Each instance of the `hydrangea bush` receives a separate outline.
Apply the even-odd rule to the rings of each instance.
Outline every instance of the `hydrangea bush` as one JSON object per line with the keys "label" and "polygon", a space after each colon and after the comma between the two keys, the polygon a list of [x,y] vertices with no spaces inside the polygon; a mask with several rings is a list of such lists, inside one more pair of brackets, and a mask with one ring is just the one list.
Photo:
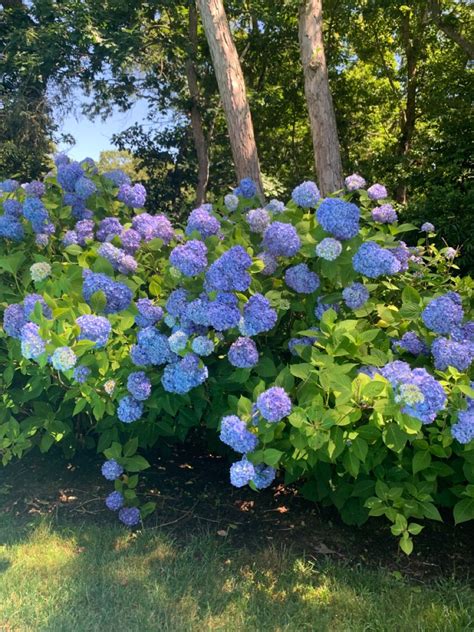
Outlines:
{"label": "hydrangea bush", "polygon": [[[262,490],[279,477],[286,483],[298,483],[307,498],[336,506],[346,523],[361,524],[371,516],[386,516],[405,553],[412,552],[412,536],[422,531],[424,519],[442,520],[440,511],[451,510],[457,523],[474,518],[474,391],[468,374],[474,359],[474,324],[468,311],[473,289],[471,278],[457,278],[454,249],[437,249],[430,241],[435,227],[398,224],[398,214],[383,184],[369,186],[356,173],[346,179],[346,189],[322,200],[316,183],[303,181],[286,204],[275,199],[261,209],[253,182],[247,178],[221,201],[192,210],[185,226],[173,226],[166,216],[145,211],[146,190],[118,170],[100,175],[90,158],[77,164],[61,154],[43,183],[0,182],[2,213],[0,220],[3,328],[0,332],[2,372],[2,405],[0,409],[0,453],[4,464],[37,446],[44,452],[59,443],[67,456],[82,446],[104,454],[103,476],[113,485],[105,505],[127,526],[135,525],[154,508],[150,503],[141,506],[136,493],[139,472],[150,465],[140,453],[166,441],[184,441],[192,428],[219,437],[221,447],[236,455],[228,476],[232,485]],[[407,234],[413,246],[400,241]]]}

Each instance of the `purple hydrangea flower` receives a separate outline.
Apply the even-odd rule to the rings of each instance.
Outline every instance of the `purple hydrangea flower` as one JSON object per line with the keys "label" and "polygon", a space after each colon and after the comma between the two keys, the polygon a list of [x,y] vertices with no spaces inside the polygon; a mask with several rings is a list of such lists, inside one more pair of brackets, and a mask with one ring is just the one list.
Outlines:
{"label": "purple hydrangea flower", "polygon": [[190,277],[196,276],[205,270],[207,266],[207,247],[202,241],[196,240],[190,240],[184,244],[176,246],[171,252],[169,257],[170,263],[178,269],[183,275]]}
{"label": "purple hydrangea flower", "polygon": [[287,269],[285,275],[285,281],[288,286],[298,293],[306,294],[310,294],[317,290],[320,284],[320,280],[316,273],[312,272],[304,262]]}
{"label": "purple hydrangea flower", "polygon": [[177,353],[181,352],[186,348],[188,340],[188,336],[185,332],[181,330],[176,330],[168,339],[168,343],[170,348],[172,352]]}
{"label": "purple hydrangea flower", "polygon": [[238,368],[250,368],[258,364],[259,356],[256,344],[251,338],[245,337],[239,337],[230,347],[228,354],[229,363]]}
{"label": "purple hydrangea flower", "polygon": [[96,235],[97,240],[101,242],[110,241],[116,236],[122,235],[123,228],[120,222],[117,218],[113,217],[107,217],[100,221],[98,229]]}
{"label": "purple hydrangea flower", "polygon": [[272,199],[265,207],[266,210],[274,214],[278,214],[282,213],[286,210],[285,203],[276,199]]}
{"label": "purple hydrangea flower", "polygon": [[295,337],[290,339],[288,343],[288,348],[290,352],[294,357],[298,355],[297,347],[302,346],[311,346],[316,338],[317,337],[303,336]]}
{"label": "purple hydrangea flower", "polygon": [[427,344],[421,339],[419,337],[415,332],[410,331],[403,334],[400,340],[394,340],[392,346],[395,351],[404,350],[410,353],[415,356],[422,355],[427,355],[429,348]]}
{"label": "purple hydrangea flower", "polygon": [[439,337],[432,343],[431,350],[434,360],[434,364],[435,368],[442,371],[451,366],[462,372],[468,370],[474,360],[474,343],[467,341],[459,342],[442,337]]}
{"label": "purple hydrangea flower", "polygon": [[447,260],[452,260],[456,257],[458,253],[457,249],[450,247],[449,247],[445,249],[444,254],[444,255]]}
{"label": "purple hydrangea flower", "polygon": [[185,230],[185,235],[190,235],[195,231],[199,233],[203,239],[219,234],[220,228],[220,223],[210,212],[212,208],[212,205],[206,204],[195,209],[190,213]]}
{"label": "purple hydrangea flower", "polygon": [[383,248],[371,241],[367,241],[360,246],[357,252],[352,259],[354,270],[370,278],[377,278],[384,275],[393,275],[400,271],[401,267],[400,260],[389,251]]}
{"label": "purple hydrangea flower", "polygon": [[117,410],[117,415],[120,421],[124,423],[131,423],[140,419],[143,413],[143,406],[142,402],[131,396],[127,395],[120,400]]}
{"label": "purple hydrangea flower", "polygon": [[377,207],[372,211],[372,219],[378,223],[389,224],[396,222],[398,218],[397,214],[392,205],[388,204],[384,204]]}
{"label": "purple hydrangea flower", "polygon": [[251,232],[260,234],[264,232],[271,222],[271,218],[267,210],[259,208],[248,211],[246,218],[248,224]]}
{"label": "purple hydrangea flower", "polygon": [[35,244],[39,246],[40,247],[45,247],[48,245],[49,241],[49,235],[44,233],[37,233],[35,237]]}
{"label": "purple hydrangea flower", "polygon": [[257,258],[261,260],[266,266],[261,270],[261,274],[265,276],[271,276],[276,270],[278,266],[278,263],[275,257],[271,254],[267,252],[263,251],[257,255]]}
{"label": "purple hydrangea flower", "polygon": [[78,243],[82,246],[86,245],[87,241],[94,239],[94,224],[93,220],[85,219],[77,222],[74,229],[77,236]]}
{"label": "purple hydrangea flower", "polygon": [[374,201],[385,198],[388,196],[387,190],[385,186],[377,183],[367,189],[367,193],[369,198]]}
{"label": "purple hydrangea flower", "polygon": [[420,230],[423,232],[429,233],[433,233],[435,232],[435,228],[433,224],[429,222],[425,222],[424,225],[423,223]]}
{"label": "purple hydrangea flower", "polygon": [[141,236],[136,230],[132,229],[127,229],[120,234],[120,238],[122,247],[127,254],[133,254],[140,248],[141,242]]}
{"label": "purple hydrangea flower", "polygon": [[135,507],[122,507],[119,511],[119,520],[125,525],[129,527],[135,526],[140,523],[141,518],[139,509]]}
{"label": "purple hydrangea flower", "polygon": [[461,297],[456,292],[449,292],[441,296],[435,298],[431,300],[421,314],[422,319],[427,328],[439,334],[447,334],[462,322],[464,314],[461,302]]}
{"label": "purple hydrangea flower", "polygon": [[98,250],[98,254],[107,260],[113,267],[115,269],[124,274],[132,274],[136,272],[138,265],[137,261],[132,256],[127,254],[121,249],[114,246],[108,242],[103,242]]}
{"label": "purple hydrangea flower", "polygon": [[93,294],[100,291],[104,293],[106,300],[106,304],[104,310],[105,313],[116,313],[127,309],[131,302],[133,295],[131,289],[122,283],[116,282],[106,275],[99,273],[94,273],[89,270],[83,270],[83,295],[86,302],[90,303]]}
{"label": "purple hydrangea flower", "polygon": [[42,201],[38,198],[31,197],[26,199],[23,205],[23,215],[31,224],[33,231],[36,233],[47,232],[44,230],[49,221],[49,215]]}
{"label": "purple hydrangea flower", "polygon": [[205,283],[206,287],[209,291],[213,290],[232,291],[232,290],[243,291],[247,290],[251,282],[251,278],[247,271],[252,262],[251,258],[242,246],[233,246],[212,263],[207,272]]}
{"label": "purple hydrangea flower", "polygon": [[45,192],[45,184],[40,181],[35,180],[24,185],[24,189],[27,196],[32,197],[42,197]]}
{"label": "purple hydrangea flower", "polygon": [[301,241],[295,228],[290,224],[279,222],[274,222],[264,231],[262,246],[271,254],[275,256],[283,256],[290,257],[295,255],[300,249],[301,245]]}
{"label": "purple hydrangea flower", "polygon": [[262,417],[266,420],[272,423],[276,423],[280,421],[291,413],[292,407],[291,401],[285,390],[280,387],[276,386],[268,389],[259,395],[256,402],[257,409]]}
{"label": "purple hydrangea flower", "polygon": [[0,238],[7,239],[17,242],[22,241],[24,237],[24,230],[23,226],[20,221],[16,218],[10,215],[4,215],[0,217]]}
{"label": "purple hydrangea flower", "polygon": [[3,327],[5,332],[10,336],[19,339],[21,335],[21,331],[24,326],[28,322],[22,304],[11,304],[5,308],[3,319]]}
{"label": "purple hydrangea flower", "polygon": [[188,302],[188,293],[184,288],[179,288],[171,292],[169,296],[165,307],[168,313],[177,318],[181,317],[184,313],[186,309]]}
{"label": "purple hydrangea flower", "polygon": [[43,297],[38,294],[31,293],[31,294],[26,295],[23,301],[24,312],[26,319],[30,318],[34,310],[37,303],[40,303],[42,309],[42,313],[45,318],[50,319],[52,318],[52,313],[51,309],[47,304]]}
{"label": "purple hydrangea flower", "polygon": [[147,213],[142,213],[134,217],[132,221],[132,228],[139,233],[143,240],[147,242],[157,238],[160,239],[167,245],[171,242],[174,237],[174,230],[168,218],[163,215],[151,215]]}
{"label": "purple hydrangea flower", "polygon": [[77,233],[73,230],[68,230],[64,235],[62,240],[62,244],[66,247],[73,245],[78,245],[78,237]]}
{"label": "purple hydrangea flower", "polygon": [[21,217],[22,213],[22,204],[16,200],[12,199],[7,199],[3,201],[3,205],[4,215],[17,218]]}
{"label": "purple hydrangea flower", "polygon": [[354,282],[343,290],[342,295],[345,302],[348,307],[355,310],[359,309],[365,305],[368,300],[370,295],[368,290],[364,285],[360,283]]}
{"label": "purple hydrangea flower", "polygon": [[240,418],[235,415],[225,416],[221,421],[221,429],[219,437],[221,441],[237,452],[245,454],[256,449],[258,442],[257,436],[248,431],[245,423]]}
{"label": "purple hydrangea flower", "polygon": [[68,192],[75,192],[75,185],[78,179],[84,175],[83,167],[77,162],[71,162],[66,164],[62,164],[58,166],[57,177],[58,182],[63,189]]}
{"label": "purple hydrangea flower", "polygon": [[303,208],[314,208],[320,198],[320,193],[316,184],[311,181],[305,181],[293,189],[291,196],[295,204]]}
{"label": "purple hydrangea flower", "polygon": [[164,313],[162,308],[155,305],[149,298],[142,298],[137,301],[136,305],[139,313],[135,318],[135,321],[138,326],[143,328],[151,326],[162,319]]}
{"label": "purple hydrangea flower", "polygon": [[141,354],[141,358],[146,361],[135,363],[139,366],[153,365],[157,366],[165,364],[171,360],[173,356],[169,346],[169,342],[167,336],[161,333],[154,327],[146,327],[138,331],[137,338],[137,349]]}
{"label": "purple hydrangea flower", "polygon": [[252,463],[250,463],[245,457],[240,461],[233,463],[230,469],[230,481],[232,485],[238,488],[242,487],[246,485],[254,478],[255,474],[255,469]]}
{"label": "purple hydrangea flower", "polygon": [[271,306],[269,301],[262,295],[258,293],[251,297],[245,305],[243,311],[243,323],[240,331],[246,336],[251,336],[271,330],[277,322],[277,312]]}
{"label": "purple hydrangea flower", "polygon": [[352,192],[361,189],[365,188],[366,183],[365,179],[361,176],[355,173],[353,173],[345,178],[345,185],[347,190]]}
{"label": "purple hydrangea flower", "polygon": [[21,351],[24,358],[29,359],[36,359],[45,352],[46,348],[44,341],[40,335],[38,325],[30,322],[23,326],[20,333],[21,347]]}
{"label": "purple hydrangea flower", "polygon": [[318,222],[325,231],[330,233],[339,240],[347,240],[356,236],[359,231],[360,210],[356,205],[338,198],[325,198],[321,203],[316,214]]}
{"label": "purple hydrangea flower", "polygon": [[325,260],[329,261],[333,261],[338,258],[342,251],[342,246],[341,242],[336,239],[329,237],[327,237],[317,244],[315,250],[316,255]]}
{"label": "purple hydrangea flower", "polygon": [[140,184],[131,185],[127,184],[122,184],[119,189],[117,196],[118,200],[126,205],[131,208],[142,208],[145,204],[147,194],[144,186]]}
{"label": "purple hydrangea flower", "polygon": [[450,333],[452,338],[458,342],[467,341],[474,342],[474,321],[467,321],[467,322],[459,326],[454,327]]}
{"label": "purple hydrangea flower", "polygon": [[101,469],[102,475],[108,480],[112,481],[117,479],[123,474],[124,470],[122,466],[114,459],[111,459],[104,462]]}
{"label": "purple hydrangea flower", "polygon": [[112,491],[106,498],[105,503],[107,508],[112,511],[117,511],[123,507],[124,503],[124,498],[122,494],[118,491]]}
{"label": "purple hydrangea flower", "polygon": [[115,186],[119,187],[125,184],[130,186],[131,182],[130,178],[122,169],[114,169],[116,170],[111,170],[103,173],[103,176],[108,180],[112,182]]}
{"label": "purple hydrangea flower", "polygon": [[99,316],[85,314],[80,316],[76,319],[76,323],[80,328],[80,333],[77,340],[89,340],[95,342],[97,347],[102,347],[106,345],[111,331],[111,324],[107,318]]}
{"label": "purple hydrangea flower", "polygon": [[458,422],[451,427],[451,433],[454,439],[455,439],[460,443],[465,445],[471,442],[474,438],[474,409],[469,409],[458,413]]}
{"label": "purple hydrangea flower", "polygon": [[12,179],[8,179],[1,182],[0,183],[0,191],[7,193],[11,193],[17,190],[20,186],[18,181]]}
{"label": "purple hydrangea flower", "polygon": [[151,382],[146,375],[144,371],[137,371],[129,374],[127,382],[127,389],[132,396],[137,400],[142,401],[148,399],[151,393],[151,389],[152,387]]}

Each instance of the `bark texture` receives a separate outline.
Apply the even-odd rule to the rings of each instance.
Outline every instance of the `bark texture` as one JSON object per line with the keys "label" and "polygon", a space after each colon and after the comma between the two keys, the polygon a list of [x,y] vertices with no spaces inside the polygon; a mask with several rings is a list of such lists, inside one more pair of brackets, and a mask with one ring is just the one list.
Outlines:
{"label": "bark texture", "polygon": [[322,0],[306,0],[300,5],[299,22],[299,38],[301,58],[303,64],[305,93],[310,122],[318,181],[322,194],[326,195],[342,188],[343,184],[343,175],[336,121],[332,97],[330,92],[323,38],[323,28]]}
{"label": "bark texture", "polygon": [[226,117],[232,154],[238,180],[247,177],[252,178],[256,183],[259,195],[263,200],[263,191],[259,161],[251,114],[247,98],[244,78],[238,54],[233,40],[222,0],[196,0],[200,12],[204,29],[209,46],[223,107]]}
{"label": "bark texture", "polygon": [[189,56],[185,63],[185,68],[190,98],[190,113],[192,130],[198,163],[198,180],[196,186],[196,195],[195,204],[199,205],[205,202],[209,175],[209,158],[208,145],[204,129],[201,113],[201,99],[195,63],[197,52],[197,27],[198,19],[196,7],[194,0],[190,0],[189,5],[189,26],[188,30],[189,44]]}

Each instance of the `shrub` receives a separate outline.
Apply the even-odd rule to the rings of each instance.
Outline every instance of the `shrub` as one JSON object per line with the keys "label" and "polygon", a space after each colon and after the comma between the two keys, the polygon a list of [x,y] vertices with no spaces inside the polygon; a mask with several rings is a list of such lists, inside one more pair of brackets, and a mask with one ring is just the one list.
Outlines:
{"label": "shrub", "polygon": [[315,184],[305,182],[286,205],[274,200],[263,211],[257,207],[254,190],[247,180],[221,202],[193,209],[186,226],[173,228],[167,217],[141,212],[146,193],[117,175],[99,174],[90,160],[71,164],[62,156],[57,175],[50,173],[41,187],[3,187],[4,224],[15,225],[4,233],[1,259],[3,322],[1,336],[3,403],[0,413],[0,450],[4,465],[37,445],[43,452],[59,443],[67,456],[81,445],[104,453],[115,487],[106,503],[130,527],[154,508],[150,503],[141,507],[135,491],[139,472],[150,465],[140,453],[163,441],[184,441],[191,429],[205,429],[241,454],[229,471],[232,484],[260,490],[272,483],[278,471],[286,483],[298,482],[307,498],[336,506],[346,523],[361,524],[371,516],[386,516],[405,553],[412,551],[412,536],[423,530],[422,519],[441,520],[440,508],[452,509],[457,523],[474,518],[474,391],[467,372],[474,358],[473,324],[466,313],[474,286],[470,278],[457,278],[453,252],[432,246],[429,234],[421,233],[416,247],[408,248],[399,236],[419,230],[413,224],[400,224],[382,185],[372,185],[367,193],[363,179],[351,177],[346,191],[320,201]]}

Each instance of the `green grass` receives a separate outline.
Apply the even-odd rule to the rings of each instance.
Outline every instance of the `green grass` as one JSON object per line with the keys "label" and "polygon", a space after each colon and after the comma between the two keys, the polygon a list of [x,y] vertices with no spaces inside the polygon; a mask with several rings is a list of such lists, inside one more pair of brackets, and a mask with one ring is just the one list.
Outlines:
{"label": "green grass", "polygon": [[473,593],[466,584],[447,579],[430,584],[411,583],[387,571],[363,569],[321,560],[313,561],[288,551],[267,546],[259,549],[234,548],[221,537],[202,533],[182,542],[160,531],[150,530],[133,535],[118,527],[98,526],[59,527],[40,521],[23,528],[3,518],[0,528],[0,626],[1,632],[20,631],[95,631],[128,632],[141,631],[204,632],[210,630],[230,632],[323,631],[456,631],[473,629],[474,613]]}

